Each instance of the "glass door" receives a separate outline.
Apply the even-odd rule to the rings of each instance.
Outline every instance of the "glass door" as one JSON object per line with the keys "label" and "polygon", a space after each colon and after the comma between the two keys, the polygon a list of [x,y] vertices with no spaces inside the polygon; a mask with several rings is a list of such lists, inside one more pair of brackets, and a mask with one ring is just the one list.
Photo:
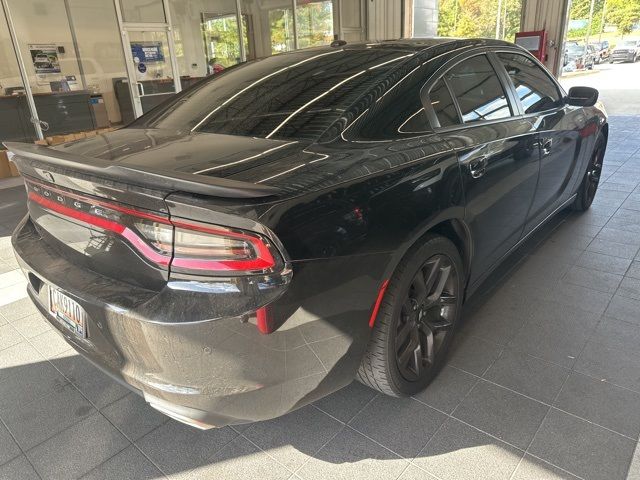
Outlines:
{"label": "glass door", "polygon": [[136,117],[145,113],[179,91],[179,84],[176,80],[169,43],[169,37],[167,29],[155,30],[134,28],[125,26],[125,36],[127,48],[125,54],[127,58],[129,81],[132,87],[133,108]]}

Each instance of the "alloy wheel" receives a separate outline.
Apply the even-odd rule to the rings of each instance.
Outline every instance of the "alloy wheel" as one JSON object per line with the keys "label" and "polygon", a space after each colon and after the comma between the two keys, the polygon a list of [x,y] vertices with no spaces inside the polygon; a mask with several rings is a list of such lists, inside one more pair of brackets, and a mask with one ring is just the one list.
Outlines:
{"label": "alloy wheel", "polygon": [[410,382],[418,381],[430,372],[445,349],[440,348],[451,331],[457,314],[458,304],[458,273],[455,265],[447,255],[437,254],[428,259],[416,272],[400,309],[395,338],[396,361],[399,372],[404,379]]}
{"label": "alloy wheel", "polygon": [[598,147],[594,153],[590,162],[587,173],[586,192],[586,197],[589,203],[591,203],[595,197],[601,176],[602,170],[602,148]]}

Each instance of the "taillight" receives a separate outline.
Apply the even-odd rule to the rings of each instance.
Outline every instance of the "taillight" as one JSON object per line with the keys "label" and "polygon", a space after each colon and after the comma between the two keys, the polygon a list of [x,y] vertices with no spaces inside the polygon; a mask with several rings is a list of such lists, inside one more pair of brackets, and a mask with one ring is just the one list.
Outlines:
{"label": "taillight", "polygon": [[244,273],[269,270],[277,266],[271,243],[264,237],[258,234],[221,227],[174,220],[172,222],[175,228],[174,233],[172,271],[202,273],[203,271]]}
{"label": "taillight", "polygon": [[60,190],[28,179],[29,199],[46,209],[68,218],[122,236],[145,259],[163,268],[170,267],[172,271],[202,275],[237,275],[251,273],[264,273],[277,267],[280,257],[271,242],[265,237],[256,233],[182,220],[175,220],[150,212],[131,208],[110,202],[99,200]]}

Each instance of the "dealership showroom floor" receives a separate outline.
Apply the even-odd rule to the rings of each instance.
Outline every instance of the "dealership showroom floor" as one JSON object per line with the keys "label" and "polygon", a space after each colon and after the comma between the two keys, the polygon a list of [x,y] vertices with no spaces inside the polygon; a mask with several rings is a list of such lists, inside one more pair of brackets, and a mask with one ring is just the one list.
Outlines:
{"label": "dealership showroom floor", "polygon": [[[10,245],[10,233],[26,210],[24,189],[14,181],[0,182],[0,479],[148,479],[155,478],[262,479],[521,479],[640,479],[640,169],[640,117],[617,107],[611,119],[611,133],[601,186],[593,207],[585,214],[562,213],[518,251],[504,268],[494,274],[468,306],[448,364],[429,389],[412,399],[387,398],[356,382],[331,396],[276,420],[199,432],[151,410],[142,399],[105,376],[72,351],[35,310],[25,295],[26,282],[17,267]],[[602,66],[601,79],[619,77],[623,68],[640,71],[640,65]]]}

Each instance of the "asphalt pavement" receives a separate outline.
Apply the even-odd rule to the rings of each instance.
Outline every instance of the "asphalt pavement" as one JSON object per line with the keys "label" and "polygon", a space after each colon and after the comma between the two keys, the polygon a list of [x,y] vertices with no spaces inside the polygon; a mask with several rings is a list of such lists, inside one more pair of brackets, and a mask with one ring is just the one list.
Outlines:
{"label": "asphalt pavement", "polygon": [[596,65],[592,71],[588,73],[573,74],[565,77],[561,77],[560,82],[566,90],[573,86],[589,86],[600,90],[600,99],[609,115],[640,115],[640,61],[635,63],[617,63],[613,64],[607,63]]}

